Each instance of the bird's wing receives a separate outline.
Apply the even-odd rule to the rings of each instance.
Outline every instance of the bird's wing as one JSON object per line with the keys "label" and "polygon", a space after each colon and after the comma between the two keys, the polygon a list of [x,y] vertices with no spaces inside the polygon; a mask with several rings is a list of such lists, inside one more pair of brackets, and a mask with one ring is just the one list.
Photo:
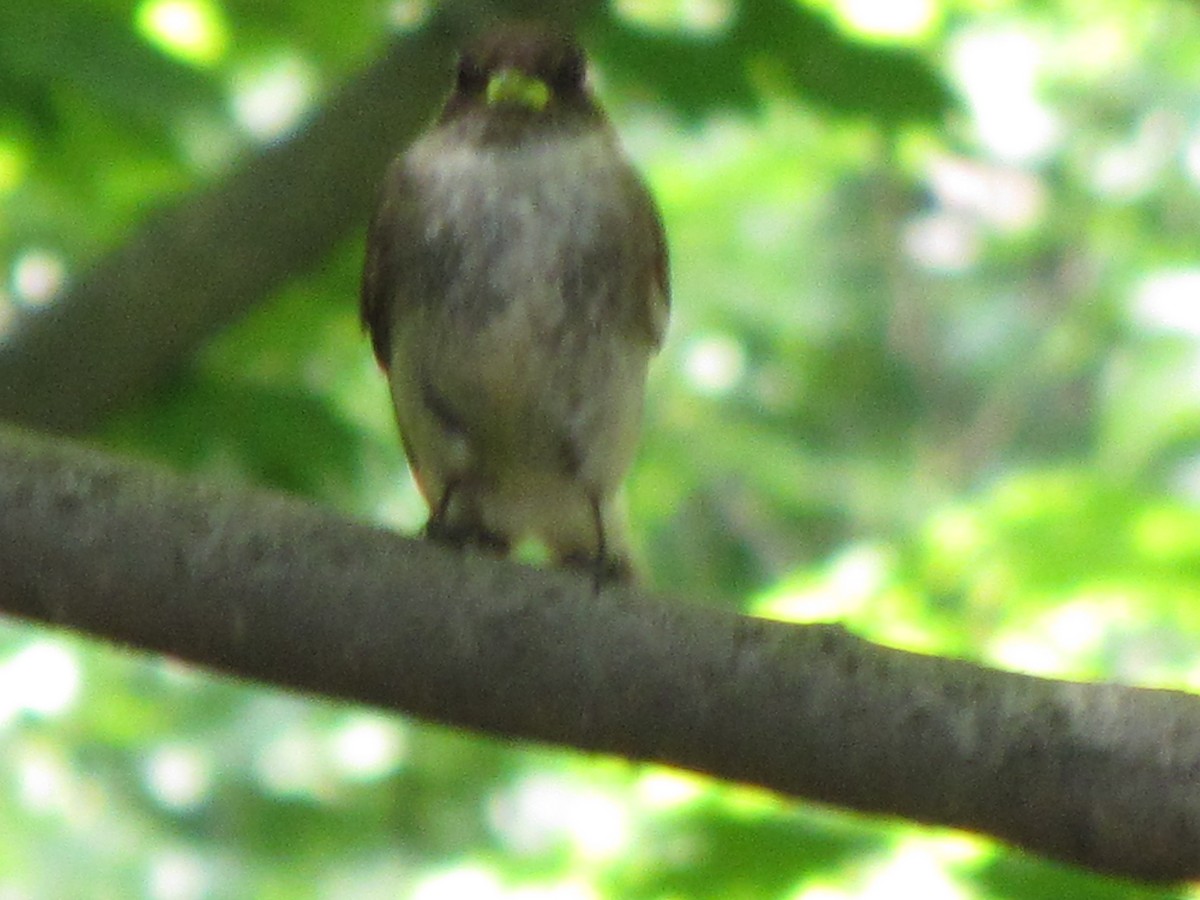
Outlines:
{"label": "bird's wing", "polygon": [[648,214],[644,218],[647,230],[637,238],[642,245],[648,247],[652,257],[652,265],[648,267],[648,283],[641,289],[644,300],[638,321],[639,327],[650,340],[655,351],[662,346],[666,333],[670,311],[669,254],[660,213],[647,188],[635,174],[637,196]]}
{"label": "bird's wing", "polygon": [[393,162],[386,174],[378,205],[368,231],[360,292],[360,318],[371,339],[375,356],[382,369],[387,370],[390,362],[392,333],[398,305],[407,301],[400,283],[411,260],[403,259],[411,250],[417,234],[417,195],[402,156]]}

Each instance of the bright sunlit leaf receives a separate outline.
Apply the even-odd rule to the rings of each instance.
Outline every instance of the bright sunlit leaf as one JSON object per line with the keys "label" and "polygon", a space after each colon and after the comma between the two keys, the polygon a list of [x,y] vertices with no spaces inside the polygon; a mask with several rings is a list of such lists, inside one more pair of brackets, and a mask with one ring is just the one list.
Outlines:
{"label": "bright sunlit leaf", "polygon": [[39,716],[52,717],[66,713],[74,704],[78,695],[81,675],[76,654],[55,641],[47,640],[30,644],[0,664],[0,725],[8,724],[19,713],[31,713]]}
{"label": "bright sunlit leaf", "polygon": [[732,0],[616,0],[615,7],[617,14],[633,23],[657,29],[683,31],[701,34],[718,32],[728,25],[736,9]]}
{"label": "bright sunlit leaf", "polygon": [[1039,91],[1039,76],[1054,49],[1028,30],[979,28],[959,35],[950,44],[950,64],[972,110],[979,140],[996,158],[1016,164],[1033,162],[1043,158],[1062,142],[1063,125],[1056,111],[1042,100]]}
{"label": "bright sunlit leaf", "polygon": [[755,611],[758,615],[779,620],[803,622],[840,620],[866,610],[888,585],[893,565],[890,552],[884,547],[864,544],[851,547],[832,560],[818,578],[807,574],[801,582],[789,582],[765,596],[756,605]]}
{"label": "bright sunlit leaf", "polygon": [[1138,605],[1130,598],[1116,594],[1103,595],[1098,593],[1061,604],[1049,606],[1031,621],[1020,621],[1010,630],[997,633],[992,641],[988,655],[995,664],[1018,671],[1050,677],[1068,677],[1086,671],[1090,655],[1097,651],[1103,641],[1131,625],[1135,620],[1130,609]]}
{"label": "bright sunlit leaf", "polygon": [[[888,858],[872,870],[865,880],[864,890],[856,895],[863,900],[883,900],[897,896],[920,897],[926,900],[968,900],[975,895],[968,885],[961,883],[947,870],[945,852],[934,842],[918,837],[901,843]],[[963,852],[962,846],[957,844],[948,847],[951,858]]]}
{"label": "bright sunlit leaf", "polygon": [[1136,321],[1145,328],[1156,331],[1174,331],[1200,338],[1200,267],[1170,271],[1160,271],[1147,274],[1135,289],[1133,303],[1133,314]]}
{"label": "bright sunlit leaf", "polygon": [[700,776],[674,769],[650,767],[638,780],[636,786],[636,795],[645,808],[656,810],[672,809],[687,805],[713,791],[713,782]]}
{"label": "bright sunlit leaf", "polygon": [[226,51],[229,39],[227,27],[220,9],[216,4],[207,0],[146,0],[139,7],[136,14],[136,23],[138,30],[146,40],[171,56],[197,65],[210,65],[220,60]]}
{"label": "bright sunlit leaf", "polygon": [[868,37],[896,39],[914,39],[926,35],[937,22],[939,10],[937,0],[839,0],[836,5],[840,20],[848,31]]}
{"label": "bright sunlit leaf", "polygon": [[514,850],[530,854],[545,852],[557,846],[570,846],[581,859],[596,861],[616,858],[630,845],[632,822],[629,806],[620,795],[568,778],[547,774],[528,777],[493,797],[489,810],[493,827]]}
{"label": "bright sunlit leaf", "polygon": [[19,185],[25,176],[27,165],[27,155],[21,145],[13,140],[0,140],[0,196],[9,193]]}

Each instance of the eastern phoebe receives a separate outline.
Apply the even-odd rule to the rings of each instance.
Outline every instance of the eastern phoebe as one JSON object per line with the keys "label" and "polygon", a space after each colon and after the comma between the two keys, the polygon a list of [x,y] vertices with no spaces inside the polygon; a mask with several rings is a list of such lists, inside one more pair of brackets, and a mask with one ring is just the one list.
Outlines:
{"label": "eastern phoebe", "polygon": [[390,387],[408,463],[431,512],[425,534],[434,539],[506,553],[525,536],[541,540],[559,564],[583,567],[599,580],[630,578],[631,565],[617,498],[637,443],[648,363],[663,341],[669,313],[667,255],[659,213],[588,87],[585,55],[572,38],[537,26],[512,26],[486,34],[461,53],[455,86],[436,122],[392,163],[367,240],[360,310]]}

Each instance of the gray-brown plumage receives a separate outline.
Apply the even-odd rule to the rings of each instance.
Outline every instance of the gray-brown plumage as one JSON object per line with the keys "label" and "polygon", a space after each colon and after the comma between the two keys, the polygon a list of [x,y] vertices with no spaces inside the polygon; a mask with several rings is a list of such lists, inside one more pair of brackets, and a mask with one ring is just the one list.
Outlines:
{"label": "gray-brown plumage", "polygon": [[426,530],[431,538],[505,551],[525,536],[537,537],[561,563],[585,566],[601,577],[626,577],[631,569],[616,497],[636,450],[648,362],[661,344],[669,313],[666,250],[657,210],[587,86],[584,55],[572,39],[544,29],[520,26],[489,33],[461,54],[455,88],[435,124],[392,163],[369,235],[362,287],[362,314],[380,364],[387,373],[408,462],[432,513]]}

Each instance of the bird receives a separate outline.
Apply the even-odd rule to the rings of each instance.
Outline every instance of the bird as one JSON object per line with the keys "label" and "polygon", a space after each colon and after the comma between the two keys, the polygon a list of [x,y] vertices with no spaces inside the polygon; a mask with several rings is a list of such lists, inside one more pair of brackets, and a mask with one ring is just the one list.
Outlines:
{"label": "bird", "polygon": [[430,511],[424,533],[430,540],[504,556],[528,539],[540,542],[556,565],[590,572],[599,586],[635,579],[621,492],[639,442],[648,367],[665,340],[670,304],[667,244],[659,210],[591,89],[586,54],[572,35],[545,25],[522,23],[491,29],[467,44],[459,54],[452,88],[437,118],[388,167],[367,237],[359,310],[377,361],[387,378],[403,447],[415,482]]}

